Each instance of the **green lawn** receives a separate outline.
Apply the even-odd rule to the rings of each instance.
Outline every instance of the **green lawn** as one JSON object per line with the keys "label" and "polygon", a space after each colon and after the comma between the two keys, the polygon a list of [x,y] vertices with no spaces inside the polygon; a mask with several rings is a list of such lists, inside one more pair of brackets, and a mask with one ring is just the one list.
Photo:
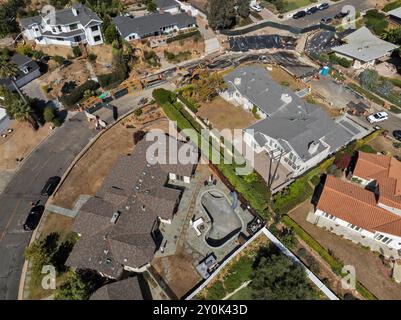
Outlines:
{"label": "green lawn", "polygon": [[[280,13],[284,13],[295,10],[301,7],[307,6],[313,3],[311,0],[288,0],[284,1],[283,6],[284,7],[280,8],[275,7],[276,11]],[[270,9],[275,6],[273,5],[268,1],[264,0],[263,0],[261,5],[263,5],[269,9]]]}

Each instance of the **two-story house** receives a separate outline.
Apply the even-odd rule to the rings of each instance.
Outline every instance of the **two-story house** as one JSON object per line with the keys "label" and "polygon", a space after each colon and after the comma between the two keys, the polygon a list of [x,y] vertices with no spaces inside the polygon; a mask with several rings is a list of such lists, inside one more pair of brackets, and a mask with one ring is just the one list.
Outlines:
{"label": "two-story house", "polygon": [[367,134],[366,130],[346,117],[341,117],[333,121],[324,110],[303,100],[286,87],[277,84],[263,67],[249,65],[235,70],[224,76],[228,89],[220,94],[226,100],[256,114],[262,119],[245,130],[244,139],[247,144],[251,146],[256,153],[267,152],[271,158],[278,161],[289,171],[292,178],[300,175],[316,165],[343,146],[355,139],[360,138]]}
{"label": "two-story house", "polygon": [[21,19],[20,22],[25,37],[29,40],[35,40],[37,44],[48,45],[62,45],[71,47],[76,46],[82,43],[90,45],[98,45],[103,43],[102,26],[102,21],[97,14],[82,4],[75,4],[71,7],[53,12],[49,11],[44,14],[36,16]]}
{"label": "two-story house", "polygon": [[399,259],[401,255],[401,162],[391,157],[380,155],[359,152],[353,172],[353,183],[347,182],[339,178],[328,176],[325,182],[314,211],[309,213],[307,220],[334,233],[379,252],[385,256]]}

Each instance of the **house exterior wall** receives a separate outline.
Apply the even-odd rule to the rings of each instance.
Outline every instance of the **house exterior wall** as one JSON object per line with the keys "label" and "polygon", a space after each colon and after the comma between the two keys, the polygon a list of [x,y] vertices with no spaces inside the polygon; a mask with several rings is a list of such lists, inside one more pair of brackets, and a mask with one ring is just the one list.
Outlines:
{"label": "house exterior wall", "polygon": [[[327,213],[318,209],[314,212],[308,213],[307,221],[327,230],[346,239],[370,248],[370,249],[381,253],[387,258],[393,257],[397,259],[401,257],[401,238],[396,236],[377,232],[374,233],[361,228],[358,231],[352,228],[349,223],[336,217],[331,216]],[[386,238],[391,239],[390,243],[386,244],[376,239],[381,235],[382,240]]]}
{"label": "house exterior wall", "polygon": [[22,87],[38,77],[41,76],[41,72],[40,72],[39,68],[34,71],[27,74],[23,77],[17,80],[16,83],[19,88]]}

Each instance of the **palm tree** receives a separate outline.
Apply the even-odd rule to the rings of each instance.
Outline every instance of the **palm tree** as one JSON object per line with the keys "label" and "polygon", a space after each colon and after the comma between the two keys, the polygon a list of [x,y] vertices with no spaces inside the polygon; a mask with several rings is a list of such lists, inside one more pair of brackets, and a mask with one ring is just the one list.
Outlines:
{"label": "palm tree", "polygon": [[10,79],[11,82],[25,104],[28,104],[27,100],[18,87],[15,81],[15,78],[19,71],[18,67],[15,63],[11,62],[9,57],[1,56],[0,57],[0,78],[6,78]]}
{"label": "palm tree", "polygon": [[37,126],[36,122],[32,116],[32,110],[29,104],[19,99],[15,99],[17,100],[13,100],[7,107],[6,110],[8,115],[13,119],[20,122],[27,122],[33,127],[31,128],[36,128]]}

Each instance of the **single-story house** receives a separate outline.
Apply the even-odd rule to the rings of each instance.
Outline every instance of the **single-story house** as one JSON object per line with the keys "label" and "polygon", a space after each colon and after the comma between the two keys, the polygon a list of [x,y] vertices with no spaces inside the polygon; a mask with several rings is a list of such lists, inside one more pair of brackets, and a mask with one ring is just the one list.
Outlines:
{"label": "single-story house", "polygon": [[124,16],[118,16],[112,19],[121,37],[128,41],[141,39],[152,36],[158,36],[167,34],[196,27],[196,18],[185,13],[172,14],[167,12],[165,13],[156,13],[140,17]]}
{"label": "single-story house", "polygon": [[29,40],[35,40],[36,43],[46,45],[62,45],[72,47],[84,43],[90,45],[98,45],[103,43],[103,36],[101,31],[102,25],[102,21],[98,15],[89,8],[79,3],[69,8],[57,10],[53,13],[44,13],[40,15],[24,18],[20,20],[20,24],[23,31],[23,35]]}
{"label": "single-story house", "polygon": [[[139,272],[144,271],[163,241],[163,235],[160,227],[164,224],[169,224],[178,207],[183,190],[182,186],[190,183],[195,168],[193,164],[161,163],[152,163],[154,156],[148,155],[148,151],[155,143],[144,139],[136,144],[133,154],[120,156],[95,197],[90,198],[82,207],[74,222],[73,231],[77,233],[80,238],[74,247],[66,263],[73,268],[94,270],[103,276],[114,279],[119,279],[122,275],[124,270],[131,272]],[[170,148],[180,150],[183,145],[190,146],[169,136],[165,144],[165,151],[168,156]],[[173,186],[179,181],[180,188]],[[159,150],[158,157],[162,155],[163,150]]]}
{"label": "single-story house", "polygon": [[368,134],[367,130],[345,116],[332,120],[328,114],[321,108],[306,102],[286,87],[280,85],[273,80],[265,68],[253,65],[240,67],[224,76],[228,89],[220,94],[227,101],[240,106],[259,115],[263,119],[245,129],[244,140],[258,154],[267,152],[273,159],[279,161],[290,173],[291,178],[295,178],[315,166],[336,151],[353,140],[360,138]]}
{"label": "single-story house", "polygon": [[401,162],[391,157],[380,155],[359,152],[353,172],[352,183],[328,175],[325,182],[314,212],[309,213],[307,220],[355,242],[361,244],[381,253],[385,256],[399,259],[401,255]]}
{"label": "single-story house", "polygon": [[155,3],[157,7],[157,10],[162,13],[163,12],[167,12],[172,14],[176,14],[180,12],[180,5],[177,1],[173,0],[155,0]]}
{"label": "single-story house", "polygon": [[345,44],[332,48],[332,51],[339,56],[353,61],[353,68],[358,69],[367,68],[375,65],[378,60],[382,61],[390,57],[393,51],[399,47],[376,36],[366,27],[362,27],[342,39]]}
{"label": "single-story house", "polygon": [[[22,87],[38,77],[41,76],[40,68],[37,62],[26,56],[16,53],[11,57],[11,61],[17,66],[19,70],[14,80],[18,88]],[[6,87],[10,90],[16,90],[12,83],[11,79],[0,79],[0,84]]]}

